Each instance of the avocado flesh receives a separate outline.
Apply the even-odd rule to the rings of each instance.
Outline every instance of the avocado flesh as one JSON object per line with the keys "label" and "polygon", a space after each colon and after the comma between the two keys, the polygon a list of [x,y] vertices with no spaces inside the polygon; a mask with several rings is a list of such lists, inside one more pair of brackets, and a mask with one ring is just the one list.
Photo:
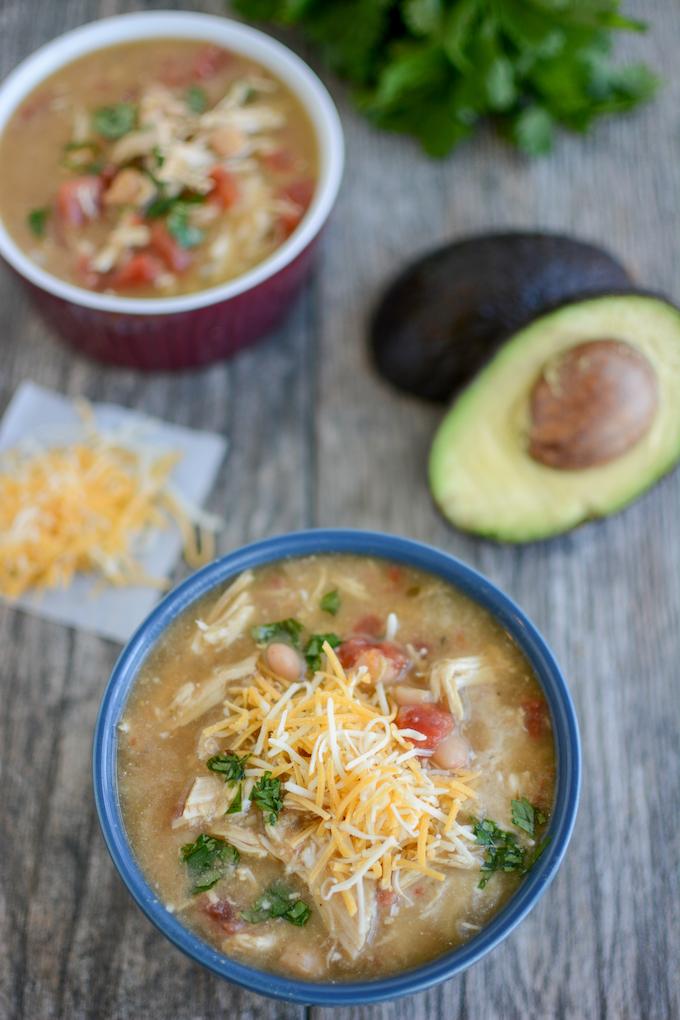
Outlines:
{"label": "avocado flesh", "polygon": [[429,401],[450,401],[493,356],[507,336],[523,327],[531,319],[571,300],[599,294],[631,290],[633,284],[624,267],[607,252],[598,247],[567,236],[545,233],[514,232],[499,234],[484,234],[460,240],[415,259],[388,285],[374,313],[370,329],[369,343],[374,363],[381,375],[396,388]]}
{"label": "avocado flesh", "polygon": [[[572,528],[589,519],[613,514],[646,490],[680,460],[680,311],[660,298],[638,295],[598,297],[571,304],[540,318],[513,336],[453,404],[436,433],[430,455],[429,474],[433,497],[446,517],[458,528],[506,542],[524,542],[550,537]],[[647,433],[627,452],[605,464],[581,470],[561,470],[541,465],[526,453],[530,390],[549,358],[581,342],[606,335],[627,342],[646,356],[658,379],[659,399],[656,415]]]}

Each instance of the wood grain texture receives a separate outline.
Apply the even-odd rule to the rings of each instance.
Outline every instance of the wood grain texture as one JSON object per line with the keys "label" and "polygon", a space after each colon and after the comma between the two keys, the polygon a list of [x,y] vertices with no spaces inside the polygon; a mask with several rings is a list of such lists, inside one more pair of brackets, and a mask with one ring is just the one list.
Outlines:
{"label": "wood grain texture", "polygon": [[[547,635],[570,680],[582,726],[585,772],[582,805],[572,846],[556,881],[532,915],[491,957],[440,989],[395,1004],[332,1011],[337,1020],[548,1020],[673,1020],[680,1016],[680,887],[680,781],[677,664],[680,653],[680,476],[672,476],[623,515],[549,543],[514,550],[476,541],[448,530],[430,504],[425,487],[425,460],[439,412],[394,394],[370,373],[364,349],[365,320],[381,286],[406,258],[443,240],[481,229],[524,226],[568,230],[616,250],[647,286],[680,296],[676,238],[680,224],[680,84],[676,72],[680,11],[674,0],[650,0],[639,8],[655,25],[651,38],[627,42],[631,54],[649,56],[669,81],[652,108],[602,126],[591,139],[562,138],[553,157],[530,164],[487,133],[443,162],[431,163],[406,140],[377,134],[354,115],[339,84],[330,80],[348,135],[348,171],[318,273],[282,331],[229,364],[182,376],[145,376],[93,366],[61,349],[31,310],[13,277],[0,275],[0,409],[22,379],[144,410],[179,423],[223,431],[232,445],[209,505],[227,519],[220,551],[261,536],[317,523],[374,527],[434,542],[481,569],[519,601]],[[70,1018],[300,1020],[305,1010],[272,1003],[220,982],[171,949],[131,904],[105,853],[92,806],[89,766],[90,741],[97,705],[118,649],[111,643],[0,607],[0,933],[0,1017],[15,1020]],[[133,3],[126,0],[5,0],[0,6],[0,74],[54,34],[96,17],[134,9],[180,7],[221,13],[222,1]],[[312,1010],[313,1020],[331,1020],[331,1010]]]}

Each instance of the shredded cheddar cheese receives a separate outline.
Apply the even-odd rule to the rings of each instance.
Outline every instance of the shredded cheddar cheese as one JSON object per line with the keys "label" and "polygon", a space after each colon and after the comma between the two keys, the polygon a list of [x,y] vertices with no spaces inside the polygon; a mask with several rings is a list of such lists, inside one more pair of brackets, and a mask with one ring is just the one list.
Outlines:
{"label": "shredded cheddar cheese", "polygon": [[251,753],[246,771],[245,799],[254,784],[267,770],[280,779],[284,793],[284,814],[299,813],[300,828],[290,835],[291,852],[313,851],[306,880],[324,902],[337,895],[351,918],[365,910],[364,879],[374,879],[380,888],[398,892],[420,876],[442,882],[444,866],[471,866],[474,838],[468,827],[457,824],[460,807],[475,796],[470,784],[475,774],[446,772],[430,768],[414,744],[411,731],[398,729],[395,709],[382,690],[378,691],[363,667],[345,672],[333,650],[325,643],[326,665],[313,678],[291,683],[259,671],[230,686],[222,721],[208,726],[203,734],[229,750]]}
{"label": "shredded cheddar cheese", "polygon": [[186,560],[193,566],[212,558],[214,545],[211,530],[218,522],[201,514],[201,531],[193,523],[197,513],[185,506],[170,485],[170,476],[179,456],[175,453],[154,454],[97,431],[90,416],[78,441],[53,448],[15,448],[0,457],[0,594],[10,599],[18,598],[28,589],[67,587],[76,573],[89,572],[115,586],[142,584],[163,589],[165,580],[147,575],[137,556],[139,541],[151,530],[174,522],[183,535]]}

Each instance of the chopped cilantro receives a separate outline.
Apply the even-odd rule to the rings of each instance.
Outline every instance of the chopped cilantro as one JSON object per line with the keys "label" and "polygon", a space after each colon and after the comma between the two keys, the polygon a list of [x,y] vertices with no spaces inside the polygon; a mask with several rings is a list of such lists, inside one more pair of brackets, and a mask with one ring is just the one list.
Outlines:
{"label": "chopped cilantro", "polygon": [[297,620],[289,618],[284,620],[258,625],[251,628],[251,635],[257,644],[267,644],[274,641],[287,640],[296,648],[300,648],[300,638],[303,628]]}
{"label": "chopped cilantro", "polygon": [[[523,874],[526,870],[526,851],[518,842],[517,837],[512,833],[500,829],[495,822],[489,819],[483,819],[475,822],[473,826],[473,832],[478,843],[485,847],[485,855],[481,868],[482,872],[492,873],[498,871],[508,872],[517,871]],[[484,889],[489,880],[489,875],[484,875],[478,884],[479,889]]]}
{"label": "chopped cilantro", "polygon": [[197,114],[203,113],[207,106],[207,96],[205,90],[199,86],[195,85],[191,85],[187,90],[185,94],[185,100],[187,105],[191,111]]}
{"label": "chopped cilantro", "polygon": [[129,132],[135,127],[137,116],[137,109],[135,105],[130,103],[119,103],[114,105],[101,107],[94,111],[92,118],[92,124],[94,132],[109,140],[116,140]]}
{"label": "chopped cilantro", "polygon": [[239,783],[235,797],[232,800],[229,807],[226,812],[227,815],[241,813],[243,809],[242,794],[242,784]]}
{"label": "chopped cilantro", "polygon": [[203,240],[204,232],[189,222],[189,207],[184,201],[174,203],[167,217],[166,224],[169,231],[175,238],[182,248],[191,248],[199,244]]}
{"label": "chopped cilantro", "polygon": [[547,819],[545,815],[525,798],[516,799],[511,801],[513,824],[527,832],[532,838],[535,834],[535,829],[536,825],[543,825]]}
{"label": "chopped cilantro", "polygon": [[93,140],[78,142],[69,142],[64,148],[64,157],[61,164],[71,171],[92,174],[100,173],[104,162],[100,159],[101,151],[99,144]]}
{"label": "chopped cilantro", "polygon": [[240,855],[236,848],[219,837],[203,833],[193,843],[182,845],[180,852],[181,860],[186,864],[192,885],[191,892],[195,894],[209,890],[223,877],[229,867],[234,866],[239,863]]}
{"label": "chopped cilantro", "polygon": [[322,651],[324,642],[328,642],[331,648],[336,648],[341,642],[341,638],[337,635],[333,633],[326,633],[312,635],[306,645],[304,651],[305,658],[310,671],[315,672],[320,669]]}
{"label": "chopped cilantro", "polygon": [[162,182],[158,181],[148,170],[148,174],[159,189],[161,193],[150,203],[146,210],[146,218],[155,219],[165,215],[171,211],[176,202],[175,198],[163,194],[163,187]]}
{"label": "chopped cilantro", "polygon": [[267,888],[257,899],[250,909],[242,912],[242,917],[250,923],[260,923],[270,919],[281,918],[297,926],[306,925],[311,913],[310,907],[284,884],[277,881]]}
{"label": "chopped cilantro", "polygon": [[322,598],[320,602],[320,607],[323,611],[335,616],[340,608],[341,600],[338,590],[334,589],[335,590],[328,591]]}
{"label": "chopped cilantro", "polygon": [[27,223],[34,236],[42,239],[45,235],[47,223],[51,210],[47,207],[33,208],[27,215]]}
{"label": "chopped cilantro", "polygon": [[247,754],[241,757],[231,752],[225,752],[210,757],[206,763],[208,769],[223,776],[226,783],[233,784],[243,779],[245,775],[245,766],[250,754]]}
{"label": "chopped cilantro", "polygon": [[550,149],[557,126],[583,133],[600,116],[626,111],[649,99],[658,87],[658,80],[644,64],[620,65],[611,57],[612,37],[620,31],[644,31],[645,24],[620,13],[621,0],[323,0],[235,0],[236,9],[247,17],[267,19],[298,26],[320,49],[326,61],[352,84],[359,109],[382,129],[414,135],[430,155],[443,156],[490,119],[525,152],[538,155]]}
{"label": "chopped cilantro", "polygon": [[281,787],[281,782],[279,778],[272,778],[271,771],[266,771],[262,777],[255,784],[251,793],[251,799],[266,816],[266,821],[271,825],[275,824],[283,807],[283,797]]}
{"label": "chopped cilantro", "polygon": [[152,150],[152,154],[154,158],[157,169],[158,168],[162,167],[165,161],[165,157],[158,145],[155,145]]}
{"label": "chopped cilantro", "polygon": [[[477,843],[486,848],[481,871],[489,873],[483,876],[479,883],[478,887],[483,889],[489,881],[490,874],[496,871],[526,873],[540,856],[549,842],[549,837],[541,842],[534,848],[520,844],[515,834],[501,829],[492,819],[474,820],[473,830]],[[533,837],[537,826],[545,825],[548,816],[524,798],[511,801],[513,824]]]}

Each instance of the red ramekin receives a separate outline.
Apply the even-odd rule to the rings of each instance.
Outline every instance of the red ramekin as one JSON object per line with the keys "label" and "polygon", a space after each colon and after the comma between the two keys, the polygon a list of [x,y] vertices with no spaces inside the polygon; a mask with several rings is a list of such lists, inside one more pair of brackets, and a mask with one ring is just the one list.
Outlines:
{"label": "red ramekin", "polygon": [[97,21],[60,36],[31,55],[11,73],[0,88],[0,132],[21,102],[43,81],[64,66],[89,53],[119,43],[158,38],[201,39],[258,61],[286,84],[302,103],[315,129],[319,154],[319,178],[311,205],[297,229],[275,252],[248,272],[222,285],[179,297],[137,299],[95,292],[68,283],[43,270],[18,247],[0,219],[0,255],[27,284],[42,315],[70,346],[99,361],[146,370],[179,370],[223,359],[260,338],[282,319],[312,267],[317,238],[331,211],[340,186],[344,157],[343,135],[337,111],[325,87],[307,65],[283,45],[263,33],[228,19],[199,14],[167,11],[134,13]]}

